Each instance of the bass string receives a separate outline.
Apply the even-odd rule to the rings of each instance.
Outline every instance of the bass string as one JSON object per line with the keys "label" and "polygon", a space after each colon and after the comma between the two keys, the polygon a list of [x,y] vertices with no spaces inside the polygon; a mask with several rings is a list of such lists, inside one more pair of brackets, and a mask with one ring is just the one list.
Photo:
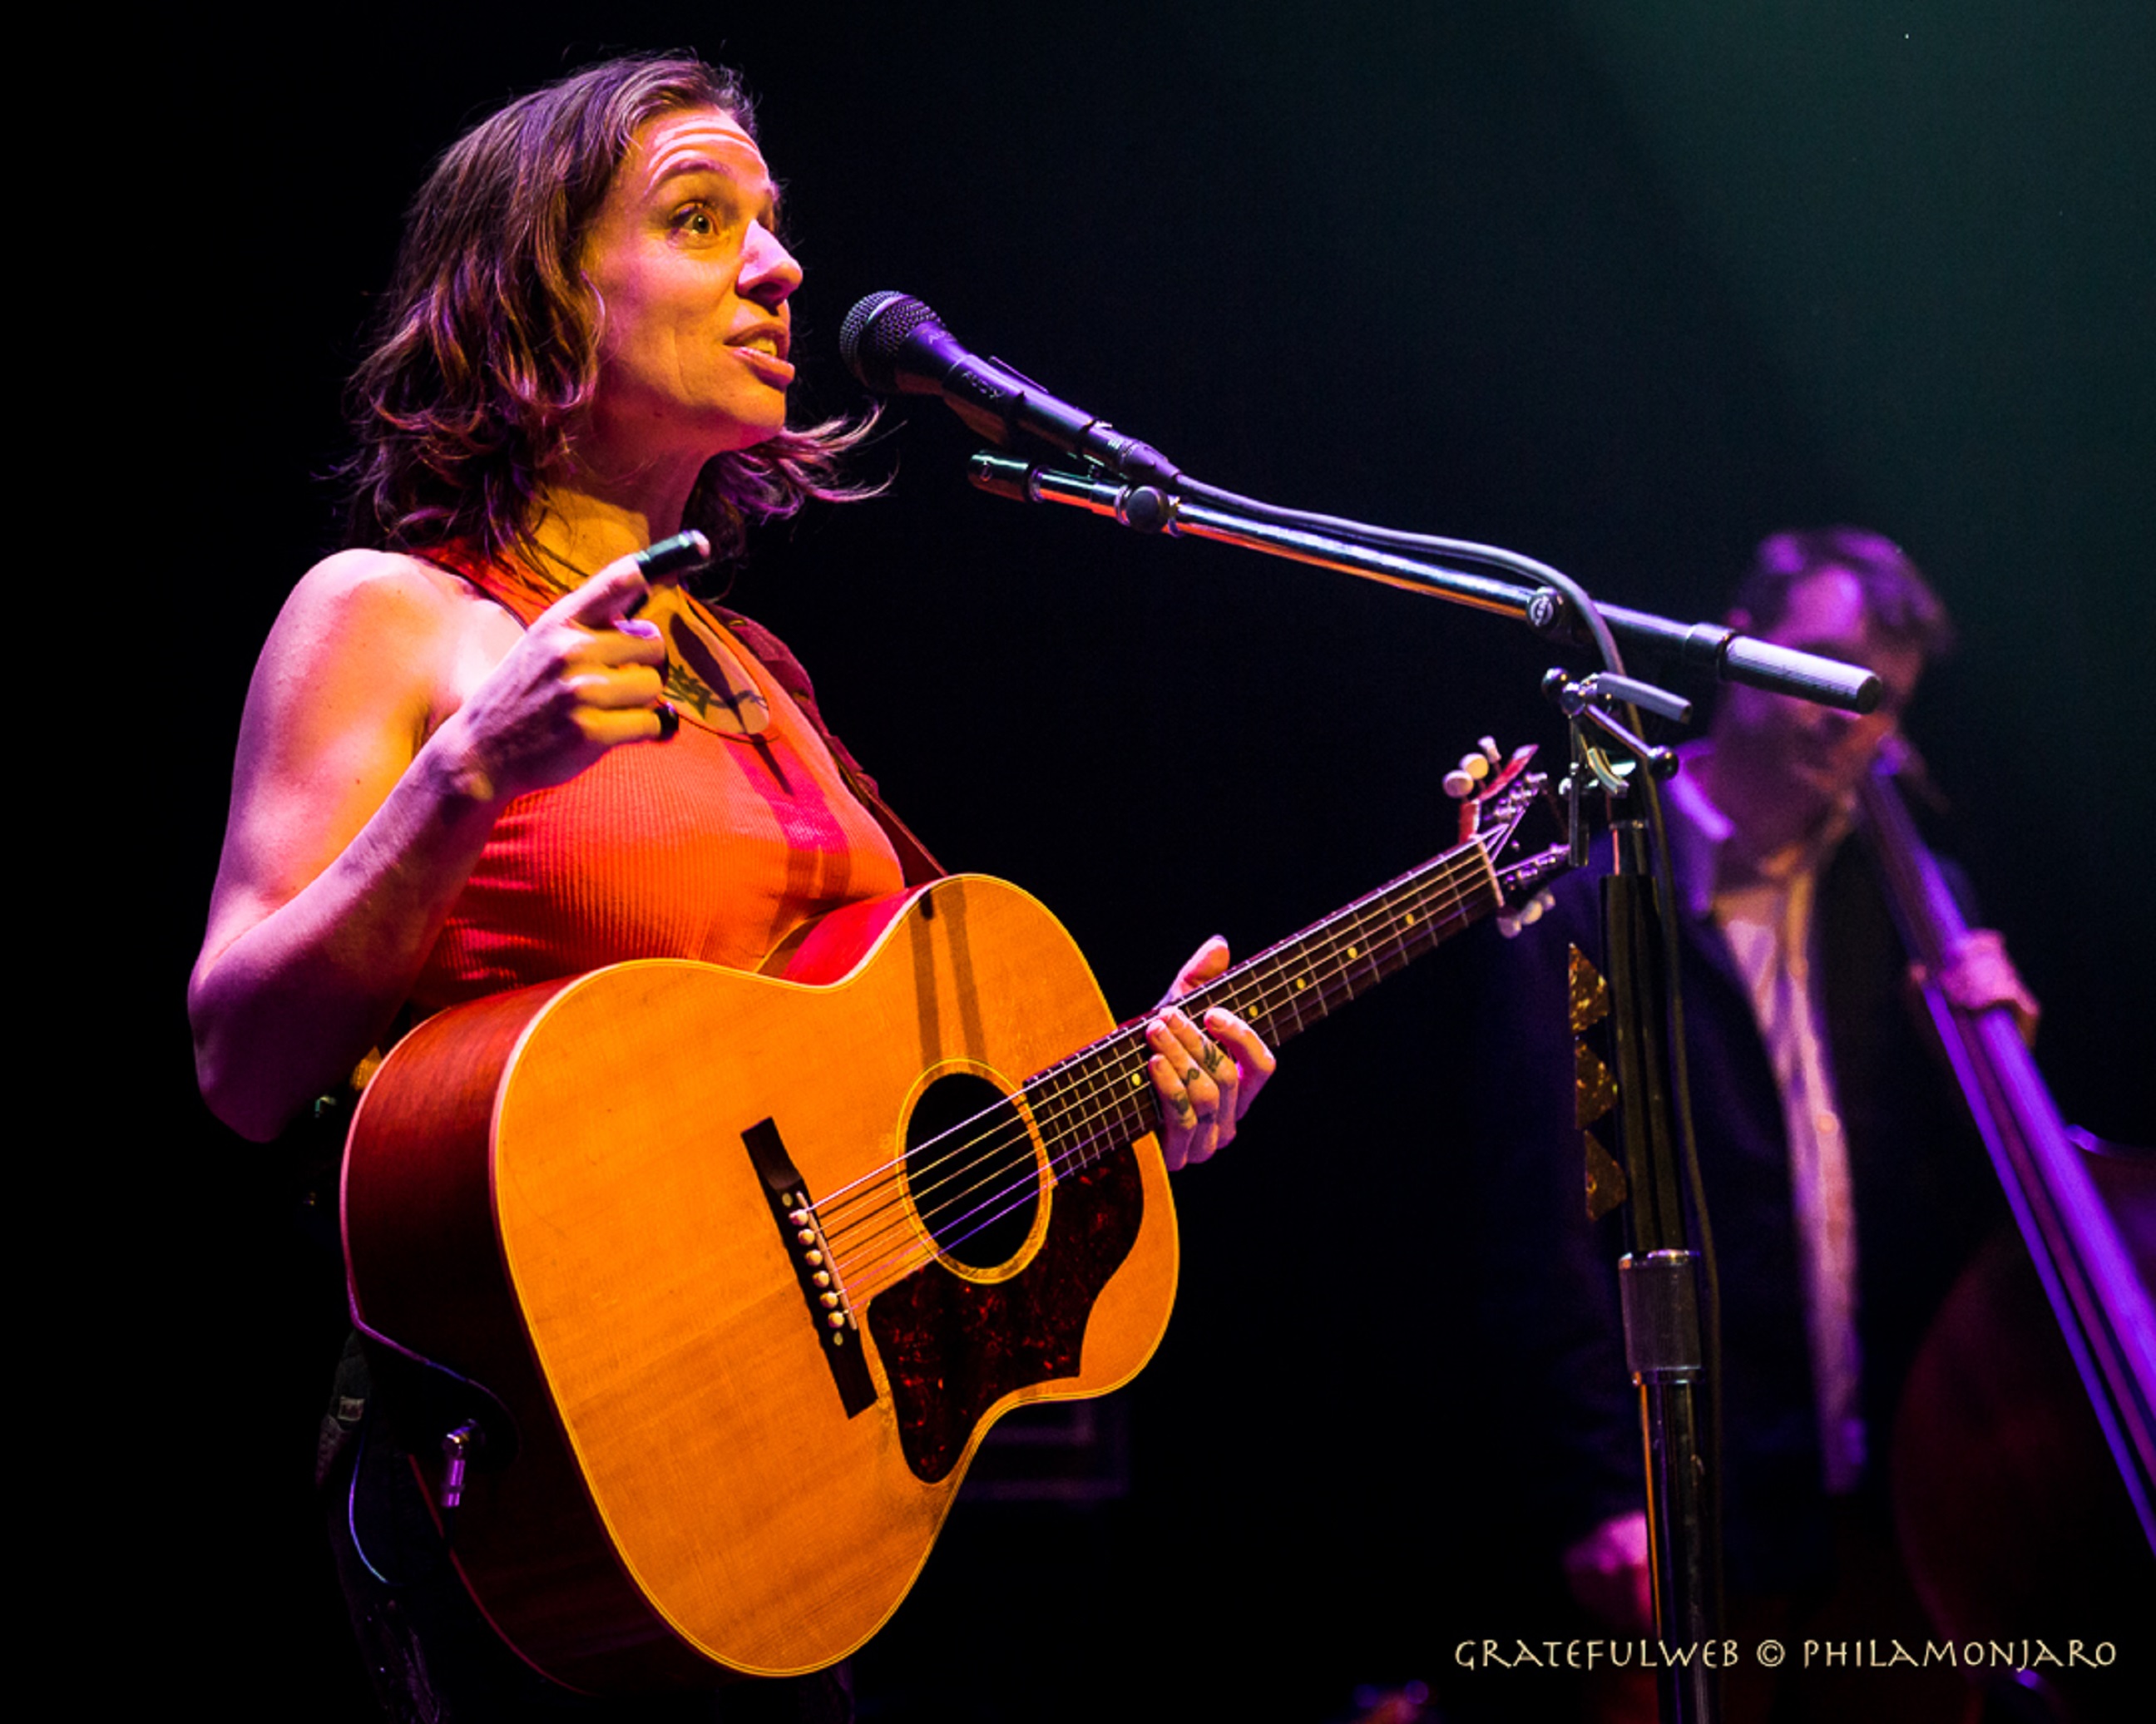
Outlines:
{"label": "bass string", "polygon": [[[863,1266],[880,1237],[905,1226],[902,1195],[882,1207],[898,1212],[862,1239],[857,1224],[849,1234],[850,1255],[840,1273],[863,1278],[857,1296],[865,1299],[1033,1199],[1039,1190],[1031,1139],[1012,1104],[1004,1102],[1010,1116],[1000,1137],[978,1136],[954,1153],[987,1146],[966,1165],[968,1171],[1002,1152],[1016,1151],[932,1211],[921,1204],[923,1220],[939,1232],[965,1223],[964,1230],[939,1245],[933,1238],[923,1243],[906,1227],[905,1246]],[[1049,1157],[1051,1182],[1106,1139],[1095,1126],[1103,1124],[1122,1128],[1111,1136],[1127,1142],[1155,1124],[1128,1095],[1091,1075],[1075,1076],[1064,1068],[1111,1063],[1108,1056],[1137,1053],[1140,1032],[1132,1029],[1106,1039],[1046,1072],[1027,1089],[1045,1142],[1061,1146]],[[1397,962],[1389,971],[1377,952],[1345,952],[1344,940],[1365,933],[1371,914],[1360,917],[1361,927],[1329,929],[1331,972],[1318,973],[1319,996],[1328,1009],[1338,998],[1354,997],[1350,975],[1358,967],[1381,978],[1446,938],[1468,896],[1455,881],[1440,880],[1424,884],[1419,911],[1439,906],[1442,911],[1380,942]],[[1261,991],[1251,1012],[1264,1016],[1294,991],[1276,983]],[[1048,1092],[1060,1077],[1065,1091],[1085,1097],[1106,1092],[1106,1100],[1086,1101],[1075,1112],[1057,1106],[1061,1098]],[[963,1213],[952,1212],[1001,1172],[1017,1174]],[[998,1109],[989,1109],[952,1131],[971,1127]],[[1219,987],[1194,991],[1193,1001]],[[1329,983],[1348,983],[1336,992]]]}

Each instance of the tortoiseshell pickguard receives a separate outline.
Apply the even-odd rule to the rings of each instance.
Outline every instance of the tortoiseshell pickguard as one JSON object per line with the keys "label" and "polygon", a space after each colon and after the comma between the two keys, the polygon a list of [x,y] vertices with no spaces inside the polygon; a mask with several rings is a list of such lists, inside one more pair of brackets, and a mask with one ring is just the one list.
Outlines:
{"label": "tortoiseshell pickguard", "polygon": [[939,1482],[958,1462],[981,1415],[998,1399],[1029,1384],[1079,1373],[1085,1333],[1094,1302],[1137,1239],[1143,1211],[1143,1189],[1135,1153],[1125,1146],[1083,1172],[1060,1178],[1053,1188],[1050,1226],[1034,1260],[1008,1280],[986,1284],[967,1280],[934,1261],[871,1299],[866,1317],[890,1383],[902,1450],[913,1473],[927,1483]]}

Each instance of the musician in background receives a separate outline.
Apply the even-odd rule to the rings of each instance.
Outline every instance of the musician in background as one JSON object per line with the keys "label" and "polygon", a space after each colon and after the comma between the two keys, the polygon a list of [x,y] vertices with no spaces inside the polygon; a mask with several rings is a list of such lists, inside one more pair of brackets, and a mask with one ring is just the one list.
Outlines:
{"label": "musician in background", "polygon": [[[1924,1632],[1894,1547],[1882,1477],[1899,1390],[1933,1312],[1997,1213],[1995,1180],[1908,1006],[1907,964],[1864,845],[1851,839],[1856,793],[1913,695],[1926,661],[1951,644],[1945,610],[1909,558],[1879,534],[1842,526],[1764,540],[1727,621],[1767,640],[1874,669],[1885,694],[1868,717],[1732,685],[1667,791],[1694,1113],[1721,1280],[1726,1568],[1732,1633],[1746,1642]],[[1555,910],[1487,964],[1501,1005],[1486,1017],[1476,1085],[1485,1197],[1493,1221],[1491,1331],[1517,1375],[1543,1539],[1579,1604],[1605,1629],[1639,1633],[1652,1622],[1639,1411],[1625,1362],[1614,1282],[1622,1219],[1588,1224],[1563,990],[1568,945],[1600,952],[1598,880],[1575,875],[1559,886]],[[1780,1698],[1750,1660],[1727,1680],[1730,1718],[1796,1717],[1953,1717],[1967,1696],[1950,1673],[1927,1686],[1868,1670],[1828,1696],[1804,1685],[1851,1674],[1784,1669]],[[1973,1009],[2005,1002],[2032,1034],[2038,1010],[1994,933],[1972,933],[1942,981],[1954,1001]],[[1653,1716],[1652,1686],[1614,1680],[1599,1691],[1604,1716]]]}
{"label": "musician in background", "polygon": [[[778,235],[777,194],[737,80],[692,59],[624,59],[591,67],[503,109],[451,146],[414,203],[374,344],[356,376],[353,546],[311,568],[294,589],[259,659],[242,722],[228,828],[189,1000],[203,1094],[233,1128],[266,1141],[415,1014],[627,959],[668,956],[749,968],[807,919],[938,871],[822,721],[801,667],[767,632],[644,576],[633,554],[687,527],[701,530],[722,560],[738,552],[747,523],[851,495],[837,469],[862,427],[787,424],[791,300],[802,273]],[[434,1548],[396,1552],[409,1585],[388,1585],[350,1535],[351,1445],[329,1459],[341,1573],[382,1701],[393,1716],[466,1721],[579,1709],[495,1639]],[[1217,1009],[1196,1023],[1170,1003],[1147,1026],[1168,1166],[1203,1161],[1228,1141],[1274,1060],[1247,1025]],[[846,1706],[836,1683],[737,1686],[698,1716],[837,1717]],[[408,1473],[372,1465],[352,1500],[357,1518],[427,1528]],[[1227,966],[1217,939],[1185,966],[1171,1000]],[[348,1429],[367,1390],[347,1364],[336,1425]]]}

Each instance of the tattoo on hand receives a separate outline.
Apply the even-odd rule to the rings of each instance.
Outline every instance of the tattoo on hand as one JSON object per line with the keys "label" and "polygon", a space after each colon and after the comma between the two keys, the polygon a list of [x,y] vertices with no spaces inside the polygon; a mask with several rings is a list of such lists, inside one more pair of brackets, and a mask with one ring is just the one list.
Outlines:
{"label": "tattoo on hand", "polygon": [[1217,1075],[1225,1057],[1221,1048],[1208,1040],[1201,1051],[1200,1059],[1207,1074]]}

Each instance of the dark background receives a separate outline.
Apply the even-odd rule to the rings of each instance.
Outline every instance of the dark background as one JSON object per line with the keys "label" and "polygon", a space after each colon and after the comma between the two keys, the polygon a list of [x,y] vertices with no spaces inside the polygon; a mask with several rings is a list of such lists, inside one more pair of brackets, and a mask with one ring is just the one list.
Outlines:
{"label": "dark background", "polygon": [[[186,1407],[176,1468],[123,1468],[126,1502],[201,1583],[160,1615],[172,1670],[213,1645],[244,1714],[340,1716],[352,1681],[313,1556],[305,1479],[326,1373],[284,1166],[217,1128],[192,1097],[181,995],[213,870],[237,718],[253,654],[293,578],[336,542],[337,394],[408,197],[439,149],[501,100],[610,49],[689,46],[745,71],[808,280],[795,304],[803,412],[857,409],[834,336],[854,298],[889,286],[926,298],[954,330],[1221,484],[1283,501],[1507,544],[1558,565],[1614,602],[1710,618],[1764,531],[1851,521],[1891,533],[1932,573],[1964,634],[1910,721],[1956,812],[1943,831],[2047,1008],[2041,1055],[2067,1116],[2129,1141],[2156,1137],[2149,1079],[2150,545],[2156,541],[2156,28],[2141,4],[1810,4],[1602,3],[1125,5],[1075,12],[1006,6],[350,8],[175,38],[126,169],[157,182],[159,280],[141,314],[192,332],[184,398],[150,480],[172,526],[154,613],[177,623],[176,736],[159,736],[151,902],[125,930],[150,1072],[145,1309],[173,1342],[148,1368]],[[1460,1012],[1443,956],[1302,1044],[1230,1157],[1179,1183],[1187,1267],[1174,1329],[1129,1400],[1132,1492],[1106,1510],[965,1507],[921,1589],[861,1663],[867,1716],[1055,1716],[1011,1673],[1051,1671],[1075,1715],[1342,1716],[1358,1684],[1422,1678],[1466,1701],[1449,1650],[1463,1635],[1562,1631],[1505,1566],[1503,1433],[1454,1300],[1467,1227],[1432,1056]],[[1559,741],[1532,689],[1551,653],[1517,626],[1315,572],[980,497],[963,485],[963,428],[929,404],[895,421],[889,496],[764,533],[732,600],[776,628],[816,673],[827,716],[946,862],[1020,880],[1065,918],[1119,1011],[1142,1007],[1208,932],[1251,952],[1443,846],[1450,818],[1437,780],[1474,736]],[[1485,1697],[1531,1710],[1532,1681]]]}

